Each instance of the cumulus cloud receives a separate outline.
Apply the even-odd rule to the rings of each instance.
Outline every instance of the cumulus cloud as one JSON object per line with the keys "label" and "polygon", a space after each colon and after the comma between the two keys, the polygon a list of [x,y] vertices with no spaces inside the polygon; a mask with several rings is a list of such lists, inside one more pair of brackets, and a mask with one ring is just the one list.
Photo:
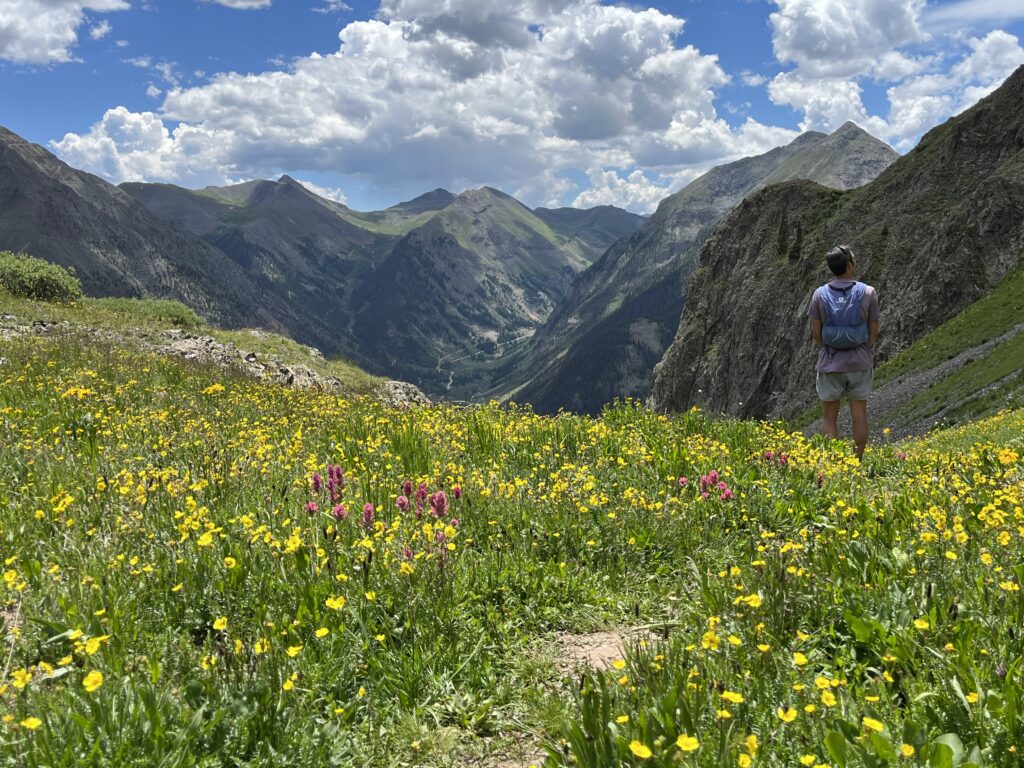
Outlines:
{"label": "cumulus cloud", "polygon": [[1024,64],[1024,51],[1017,37],[1002,30],[994,30],[983,37],[969,39],[963,56],[944,72],[927,72],[906,77],[888,88],[889,113],[885,117],[869,114],[862,100],[862,88],[854,79],[809,77],[798,70],[777,75],[768,86],[769,96],[775,103],[791,106],[804,114],[800,129],[832,131],[847,120],[852,120],[902,151],[911,148],[922,133],[951,116],[963,111],[996,88],[1018,67]]}
{"label": "cumulus cloud", "polygon": [[309,180],[297,179],[300,184],[311,192],[325,199],[344,204],[348,201],[344,192],[341,188],[323,186]]}
{"label": "cumulus cloud", "polygon": [[[67,62],[73,59],[72,51],[78,41],[78,31],[86,21],[86,11],[101,13],[125,10],[130,7],[128,0],[0,0],[0,59],[21,63],[38,64]],[[99,39],[110,31],[109,23],[102,22],[90,29],[94,39]]]}
{"label": "cumulus cloud", "polygon": [[926,0],[774,0],[778,9],[769,16],[773,34],[773,43],[776,57],[782,64],[795,63],[806,75],[846,77],[869,71],[879,56],[907,44],[922,41],[925,36],[920,26],[920,15]]}
{"label": "cumulus cloud", "polygon": [[91,27],[89,31],[90,38],[94,40],[100,40],[109,35],[112,30],[112,25],[106,20],[104,20],[99,23]]}
{"label": "cumulus cloud", "polygon": [[[715,112],[715,94],[729,79],[716,57],[679,43],[685,21],[657,10],[605,5],[595,0],[383,0],[377,19],[351,22],[341,30],[339,51],[292,60],[287,69],[251,75],[225,73],[196,88],[171,87],[157,113],[133,113],[122,107],[111,110],[85,134],[69,134],[52,145],[65,160],[117,180],[145,178],[199,186],[278,173],[328,173],[360,176],[382,190],[417,184],[459,187],[486,184],[524,191],[530,202],[553,202],[537,185],[572,194],[566,175],[581,169],[602,183],[608,171],[638,188],[644,183],[631,172],[639,165],[655,168],[660,178],[674,178],[757,149],[763,151],[794,134],[751,121],[734,130]],[[638,192],[626,196],[635,210],[646,210],[652,199]]]}
{"label": "cumulus cloud", "polygon": [[600,205],[612,205],[633,210],[650,211],[657,207],[659,202],[672,193],[671,185],[653,181],[642,171],[638,169],[625,176],[613,170],[599,170],[590,174],[591,187],[578,195],[572,203],[574,207],[588,208]]}

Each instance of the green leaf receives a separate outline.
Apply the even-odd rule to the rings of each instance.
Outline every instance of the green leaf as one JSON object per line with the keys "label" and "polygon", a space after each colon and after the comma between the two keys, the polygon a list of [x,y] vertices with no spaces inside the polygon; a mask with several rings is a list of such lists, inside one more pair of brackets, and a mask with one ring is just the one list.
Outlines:
{"label": "green leaf", "polygon": [[845,768],[848,760],[848,746],[845,737],[840,733],[831,729],[826,735],[825,740],[825,746],[831,757],[840,768]]}
{"label": "green leaf", "polygon": [[866,643],[871,639],[873,632],[872,626],[861,618],[847,611],[846,617],[847,623],[850,629],[853,633],[857,641],[861,643]]}
{"label": "green leaf", "polygon": [[931,748],[929,754],[928,765],[932,768],[954,768],[953,751],[950,747],[942,743],[935,743]]}
{"label": "green leaf", "polygon": [[954,733],[947,733],[935,739],[934,743],[938,745],[942,745],[946,746],[951,750],[953,763],[954,765],[958,765],[963,761],[965,754],[965,749],[958,735]]}
{"label": "green leaf", "polygon": [[896,758],[896,752],[894,746],[883,735],[876,733],[871,733],[869,739],[875,753],[881,758],[889,760]]}

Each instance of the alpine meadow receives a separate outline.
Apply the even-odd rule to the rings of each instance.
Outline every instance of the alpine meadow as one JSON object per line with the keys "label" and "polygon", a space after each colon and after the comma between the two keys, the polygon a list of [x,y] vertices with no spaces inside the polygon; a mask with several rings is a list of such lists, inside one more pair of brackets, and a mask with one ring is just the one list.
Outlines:
{"label": "alpine meadow", "polygon": [[798,0],[620,3],[602,0],[0,0],[0,768],[1021,768],[1024,764],[1024,26],[1024,7],[1000,0]]}

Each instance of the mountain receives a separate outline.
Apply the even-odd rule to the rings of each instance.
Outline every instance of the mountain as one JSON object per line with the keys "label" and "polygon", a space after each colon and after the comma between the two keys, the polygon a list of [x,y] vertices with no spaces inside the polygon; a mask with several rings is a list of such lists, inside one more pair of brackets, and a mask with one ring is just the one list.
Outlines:
{"label": "mountain", "polygon": [[[872,183],[844,193],[809,182],[791,182],[767,188],[746,200],[719,225],[700,253],[699,266],[692,276],[677,335],[656,371],[649,402],[660,411],[685,409],[694,403],[741,416],[795,416],[814,403],[814,352],[805,315],[812,289],[827,280],[823,256],[836,243],[848,243],[857,255],[860,276],[879,290],[882,313],[877,359],[883,361],[911,345],[988,294],[1018,267],[1024,247],[1024,66],[993,93],[967,111],[927,133],[915,149],[895,162]],[[1021,324],[1019,317],[1001,329]]]}
{"label": "mountain", "polygon": [[226,255],[193,235],[164,221],[123,191],[97,177],[71,168],[44,149],[0,127],[0,249],[28,253],[74,269],[87,293],[96,296],[138,297],[143,296],[179,299],[188,303],[208,318],[223,325],[281,329],[295,318],[290,309],[276,298],[264,281],[253,280]]}
{"label": "mountain", "polygon": [[360,212],[320,197],[286,175],[275,181],[258,180],[231,186],[190,190],[163,184],[122,184],[122,188],[154,213],[198,236],[228,256],[254,279],[265,280],[294,313],[289,333],[332,354],[340,353],[375,373],[413,381],[435,395],[448,393],[452,385],[474,389],[490,382],[479,380],[478,363],[500,353],[500,343],[518,335],[531,334],[563,297],[573,277],[616,240],[640,226],[645,219],[617,208],[533,212],[511,196],[487,187],[456,195],[440,188],[382,211]]}
{"label": "mountain", "polygon": [[719,220],[746,196],[765,186],[796,178],[809,178],[840,189],[861,185],[874,178],[898,156],[895,151],[850,122],[830,135],[814,132],[804,133],[789,144],[759,155],[716,167],[664,201],[641,229],[616,243],[575,281],[566,300],[559,304],[516,363],[506,373],[514,383],[516,375],[523,377],[513,399],[531,403],[539,412],[553,412],[560,408],[594,413],[618,396],[645,397],[650,388],[651,372],[673,338],[685,300],[686,284],[701,246]]}
{"label": "mountain", "polygon": [[407,233],[393,248],[389,256],[365,276],[355,288],[357,320],[354,335],[379,351],[388,361],[382,372],[392,376],[399,370],[433,391],[450,391],[458,378],[459,393],[489,386],[485,370],[475,375],[474,357],[485,361],[500,352],[501,345],[520,336],[532,334],[566,293],[574,277],[588,266],[597,250],[643,220],[622,210],[571,213],[544,211],[543,218],[512,197],[488,187],[460,194],[428,221]]}

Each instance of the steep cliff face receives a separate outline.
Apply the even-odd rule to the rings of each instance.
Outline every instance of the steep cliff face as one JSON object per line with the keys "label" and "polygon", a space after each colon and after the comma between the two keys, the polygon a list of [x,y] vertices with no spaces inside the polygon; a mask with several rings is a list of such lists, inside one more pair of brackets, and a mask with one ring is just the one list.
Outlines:
{"label": "steep cliff face", "polygon": [[917,147],[866,186],[843,194],[800,182],[765,188],[723,220],[701,251],[698,270],[692,276],[677,336],[656,370],[649,403],[660,411],[681,410],[696,402],[737,416],[792,416],[814,402],[814,349],[808,333],[806,310],[813,288],[829,279],[822,256],[837,243],[848,243],[857,254],[861,278],[880,290],[882,314],[879,361],[904,348],[991,290],[1018,264],[1024,245],[1024,71],[1022,67],[997,91],[966,112],[928,133]]}
{"label": "steep cliff face", "polygon": [[809,179],[842,189],[868,183],[897,158],[897,152],[849,122],[830,135],[810,131],[770,152],[717,167],[665,200],[643,228],[615,244],[576,280],[568,297],[556,309],[535,338],[528,361],[520,365],[530,378],[514,398],[531,404],[542,413],[564,408],[593,413],[617,397],[645,397],[650,388],[652,371],[673,338],[686,297],[687,279],[696,265],[698,251],[721,218],[746,196],[766,185],[792,179]]}

